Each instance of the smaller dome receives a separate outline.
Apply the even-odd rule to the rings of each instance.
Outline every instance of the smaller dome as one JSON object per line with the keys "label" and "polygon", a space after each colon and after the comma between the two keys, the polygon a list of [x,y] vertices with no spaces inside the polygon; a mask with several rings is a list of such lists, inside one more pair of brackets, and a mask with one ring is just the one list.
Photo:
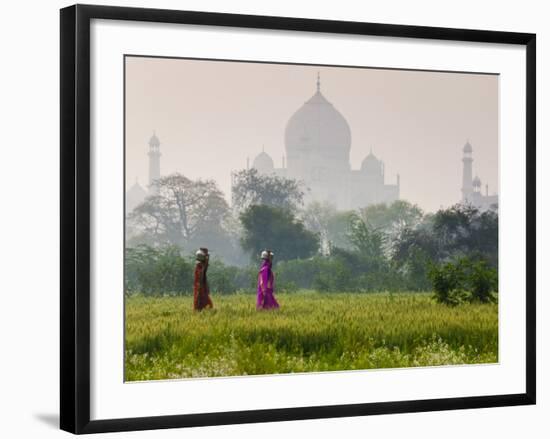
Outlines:
{"label": "smaller dome", "polygon": [[463,152],[468,153],[470,153],[474,150],[468,140],[463,148]]}
{"label": "smaller dome", "polygon": [[253,162],[253,168],[257,169],[260,173],[268,173],[274,171],[274,163],[271,157],[263,151],[256,156]]}
{"label": "smaller dome", "polygon": [[381,163],[371,151],[365,158],[362,162],[361,167],[361,171],[365,172],[369,174],[382,174],[382,168]]}
{"label": "smaller dome", "polygon": [[127,191],[126,194],[126,211],[130,212],[136,207],[144,201],[147,195],[146,190],[139,184],[137,180]]}
{"label": "smaller dome", "polygon": [[147,194],[146,190],[137,182],[135,182],[132,186],[127,192],[128,196],[134,197],[136,199],[144,199]]}
{"label": "smaller dome", "polygon": [[473,179],[472,183],[474,187],[480,187],[481,185],[481,181],[479,177],[477,176]]}
{"label": "smaller dome", "polygon": [[149,145],[152,147],[158,147],[160,146],[160,142],[155,132],[154,132],[152,136],[149,141]]}

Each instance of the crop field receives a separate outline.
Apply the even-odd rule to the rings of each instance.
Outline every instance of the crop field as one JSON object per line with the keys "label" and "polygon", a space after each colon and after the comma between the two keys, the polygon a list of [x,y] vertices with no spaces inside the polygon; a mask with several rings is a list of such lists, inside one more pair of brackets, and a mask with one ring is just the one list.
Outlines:
{"label": "crop field", "polygon": [[132,296],[126,298],[125,377],[126,381],[325,371],[489,363],[498,362],[498,304],[463,304],[453,307],[435,303],[429,293],[371,294],[300,292],[291,294],[276,294],[282,309],[274,311],[255,311],[255,296],[250,294],[211,295],[215,309],[198,312],[192,312],[192,298],[187,296],[171,297],[152,297]]}

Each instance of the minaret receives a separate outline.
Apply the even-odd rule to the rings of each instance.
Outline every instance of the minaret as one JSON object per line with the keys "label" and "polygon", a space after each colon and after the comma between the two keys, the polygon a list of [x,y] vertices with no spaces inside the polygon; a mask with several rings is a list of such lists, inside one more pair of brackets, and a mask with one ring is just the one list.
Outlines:
{"label": "minaret", "polygon": [[160,178],[160,159],[161,155],[160,150],[160,142],[154,131],[153,134],[149,141],[149,150],[148,154],[149,158],[149,194],[154,194],[158,193],[158,189],[153,186],[154,181]]}
{"label": "minaret", "polygon": [[318,70],[317,75],[317,80],[316,84],[317,92],[320,92],[321,83],[320,82],[320,73]]}
{"label": "minaret", "polygon": [[473,193],[472,166],[473,159],[472,156],[472,147],[468,140],[463,149],[463,165],[462,192],[462,202],[471,202],[471,194]]}

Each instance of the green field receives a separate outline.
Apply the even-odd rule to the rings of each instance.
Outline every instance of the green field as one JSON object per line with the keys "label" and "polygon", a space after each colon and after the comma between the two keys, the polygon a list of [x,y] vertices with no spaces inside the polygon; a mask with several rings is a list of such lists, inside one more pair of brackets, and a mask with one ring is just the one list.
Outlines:
{"label": "green field", "polygon": [[256,312],[254,295],[240,294],[221,296],[211,295],[216,309],[193,313],[191,297],[147,297],[131,296],[126,299],[126,342],[125,375],[127,381],[242,375],[442,365],[498,362],[498,306],[494,304],[464,304],[454,307],[436,304],[428,293],[375,294],[321,293],[303,291],[293,294],[277,294],[281,310]]}

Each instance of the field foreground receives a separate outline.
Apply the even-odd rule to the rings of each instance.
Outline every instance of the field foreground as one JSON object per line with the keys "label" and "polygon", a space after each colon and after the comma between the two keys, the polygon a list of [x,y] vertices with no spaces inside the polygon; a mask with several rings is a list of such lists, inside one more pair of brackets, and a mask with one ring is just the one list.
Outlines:
{"label": "field foreground", "polygon": [[191,297],[130,297],[126,299],[126,335],[125,377],[126,381],[283,373],[484,363],[498,362],[498,306],[494,304],[465,304],[453,307],[437,304],[425,293],[376,294],[322,293],[304,291],[294,294],[276,294],[282,309],[275,311],[255,311],[255,296],[247,294],[221,296],[211,295],[216,309],[193,313]]}

